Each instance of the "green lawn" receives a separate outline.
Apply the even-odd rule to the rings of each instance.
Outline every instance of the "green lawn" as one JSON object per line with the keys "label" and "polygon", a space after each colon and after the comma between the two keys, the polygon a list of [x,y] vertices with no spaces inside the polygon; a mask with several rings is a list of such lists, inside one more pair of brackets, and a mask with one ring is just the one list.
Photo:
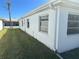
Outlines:
{"label": "green lawn", "polygon": [[18,29],[5,29],[1,31],[0,34],[0,59],[60,59],[52,52],[54,51],[52,51],[44,45],[43,44],[39,42],[35,39],[22,31]]}

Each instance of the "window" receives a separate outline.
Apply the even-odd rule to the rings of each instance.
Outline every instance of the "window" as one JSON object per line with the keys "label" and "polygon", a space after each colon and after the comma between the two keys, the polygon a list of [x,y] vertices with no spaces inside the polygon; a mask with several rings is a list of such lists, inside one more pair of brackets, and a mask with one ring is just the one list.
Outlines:
{"label": "window", "polygon": [[25,23],[25,18],[24,20],[24,25]]}
{"label": "window", "polygon": [[23,25],[23,19],[22,21],[22,27]]}
{"label": "window", "polygon": [[27,19],[27,28],[29,28],[29,19]]}
{"label": "window", "polygon": [[48,32],[48,15],[44,16],[40,16],[40,31],[44,32]]}
{"label": "window", "polygon": [[23,26],[25,22],[24,23],[24,18],[23,21]]}
{"label": "window", "polygon": [[68,27],[67,34],[79,34],[79,15],[77,15],[69,14],[68,17]]}

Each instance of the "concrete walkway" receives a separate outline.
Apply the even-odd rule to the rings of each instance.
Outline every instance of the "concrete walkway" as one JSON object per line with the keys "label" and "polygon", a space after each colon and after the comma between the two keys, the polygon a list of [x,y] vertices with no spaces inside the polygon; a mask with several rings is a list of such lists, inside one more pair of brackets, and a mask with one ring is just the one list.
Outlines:
{"label": "concrete walkway", "polygon": [[75,49],[74,49],[70,51],[62,53],[61,56],[65,59],[79,59],[79,48]]}

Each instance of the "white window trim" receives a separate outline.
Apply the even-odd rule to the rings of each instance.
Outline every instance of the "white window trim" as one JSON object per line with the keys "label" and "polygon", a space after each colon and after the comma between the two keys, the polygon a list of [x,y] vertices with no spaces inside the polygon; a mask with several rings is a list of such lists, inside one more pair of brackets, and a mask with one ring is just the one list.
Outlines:
{"label": "white window trim", "polygon": [[[44,27],[43,26],[40,26],[40,22],[42,22],[40,18],[40,17],[44,16],[48,16],[48,21],[45,21],[49,23],[49,15],[48,14],[44,14],[40,16],[39,16],[39,32],[46,33],[48,33],[48,30],[46,31],[41,31],[41,28],[40,27]],[[45,29],[46,27],[45,27],[44,25]],[[48,25],[47,27],[48,28]]]}

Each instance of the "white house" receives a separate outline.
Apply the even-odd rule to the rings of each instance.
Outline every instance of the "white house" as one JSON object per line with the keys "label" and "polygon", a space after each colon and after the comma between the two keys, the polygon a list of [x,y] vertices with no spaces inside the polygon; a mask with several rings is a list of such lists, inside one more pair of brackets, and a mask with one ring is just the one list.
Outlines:
{"label": "white house", "polygon": [[75,1],[69,0],[50,0],[50,1],[42,6],[41,6],[29,13],[25,16],[24,16],[19,19],[19,23],[20,29],[24,31],[38,40],[44,44],[52,50],[60,53],[76,48],[79,48],[79,1],[73,0]]}
{"label": "white house", "polygon": [[0,21],[0,32],[3,28],[3,22],[1,18]]}

